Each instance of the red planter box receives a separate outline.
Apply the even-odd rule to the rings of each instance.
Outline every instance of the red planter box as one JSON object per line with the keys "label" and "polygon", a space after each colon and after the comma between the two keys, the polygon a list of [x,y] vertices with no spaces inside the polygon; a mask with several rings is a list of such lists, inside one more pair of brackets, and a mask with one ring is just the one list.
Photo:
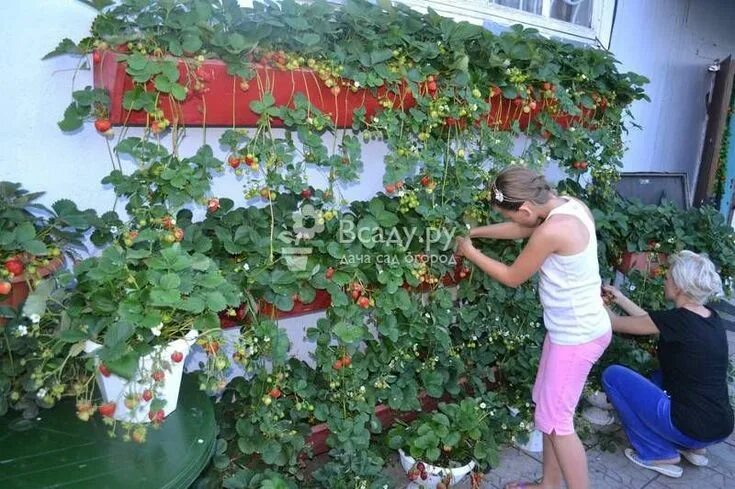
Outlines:
{"label": "red planter box", "polygon": [[645,272],[652,276],[657,276],[662,265],[666,264],[668,255],[664,253],[640,252],[625,252],[622,256],[617,269],[623,273],[626,273],[633,269]]}
{"label": "red planter box", "polygon": [[[418,397],[421,404],[421,411],[416,411],[404,412],[396,411],[385,405],[381,404],[375,407],[375,414],[380,421],[384,429],[390,427],[397,418],[405,422],[410,422],[423,412],[429,412],[437,410],[439,402],[450,400],[449,396],[445,396],[440,399],[433,398],[424,393]],[[314,455],[318,455],[328,452],[327,438],[330,433],[327,423],[321,423],[311,428],[311,434],[307,440],[307,444],[310,444]]]}
{"label": "red planter box", "polygon": [[[162,95],[158,104],[168,120],[189,126],[201,125],[230,127],[235,126],[254,127],[260,117],[249,108],[251,102],[260,100],[265,92],[271,92],[275,99],[275,106],[286,105],[291,106],[295,95],[300,92],[320,111],[331,116],[337,127],[352,127],[354,109],[364,106],[367,118],[376,113],[380,107],[379,98],[386,97],[394,101],[394,107],[407,109],[415,104],[414,96],[406,89],[399,98],[382,87],[375,93],[363,88],[354,93],[347,87],[342,87],[338,95],[334,95],[310,68],[290,71],[254,64],[256,76],[248,81],[249,89],[243,90],[240,85],[243,79],[227,73],[227,66],[222,60],[205,60],[196,72],[205,86],[203,91],[196,93],[191,88],[186,99],[180,103]],[[115,125],[144,126],[148,121],[148,115],[142,111],[126,111],[122,105],[124,93],[134,87],[133,80],[126,72],[126,62],[118,62],[119,53],[111,51],[101,51],[100,62],[93,65],[94,87],[108,89],[111,99],[110,121]],[[193,73],[183,60],[179,60],[180,83],[192,77]],[[283,120],[273,119],[270,124],[274,127],[283,127]]]}
{"label": "red planter box", "polygon": [[328,309],[331,304],[331,295],[325,290],[317,290],[315,298],[311,303],[305,304],[298,300],[294,300],[294,307],[289,311],[283,311],[277,308],[272,304],[262,301],[260,303],[259,312],[274,319],[282,319],[296,317],[311,313]]}
{"label": "red planter box", "polygon": [[[0,301],[0,307],[9,307],[17,310],[25,302],[30,292],[26,275],[19,275],[10,280],[12,287],[9,295],[4,299]],[[38,276],[44,278],[52,274],[62,266],[63,262],[60,258],[53,259],[45,266],[37,269]],[[6,322],[5,318],[0,318],[0,326]]]}

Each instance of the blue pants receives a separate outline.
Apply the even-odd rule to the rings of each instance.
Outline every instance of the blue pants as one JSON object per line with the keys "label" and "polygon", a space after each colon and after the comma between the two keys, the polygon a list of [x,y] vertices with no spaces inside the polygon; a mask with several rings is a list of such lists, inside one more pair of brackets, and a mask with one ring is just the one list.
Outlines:
{"label": "blue pants", "polygon": [[660,372],[655,373],[651,380],[628,368],[618,365],[612,365],[603,372],[602,383],[609,399],[615,408],[631,445],[642,461],[653,461],[678,457],[678,450],[688,450],[704,448],[717,442],[703,442],[695,440],[681,433],[673,424],[671,418],[671,402],[667,394],[663,391]]}

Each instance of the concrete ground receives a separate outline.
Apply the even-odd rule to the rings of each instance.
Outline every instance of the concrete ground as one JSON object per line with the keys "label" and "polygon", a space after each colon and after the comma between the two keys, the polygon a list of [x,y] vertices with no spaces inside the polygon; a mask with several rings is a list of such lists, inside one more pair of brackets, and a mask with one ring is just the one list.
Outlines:
{"label": "concrete ground", "polygon": [[[677,489],[681,488],[706,489],[735,489],[735,433],[726,441],[708,449],[709,465],[705,467],[696,467],[683,460],[681,464],[685,472],[680,479],[673,479],[634,465],[624,456],[622,449],[628,444],[623,441],[614,453],[601,450],[598,443],[593,442],[589,444],[587,452],[592,489]],[[502,452],[500,465],[486,474],[481,489],[500,489],[508,482],[516,480],[533,481],[540,479],[542,472],[541,454],[525,452],[515,448],[507,448]],[[396,458],[394,464],[387,469],[394,483],[393,488],[397,489],[405,487],[408,481]],[[731,362],[735,362],[735,327],[727,333],[731,357]],[[729,311],[721,311],[724,320],[735,320],[735,308]],[[459,489],[469,489],[470,485],[467,480],[455,487]],[[624,435],[621,430],[618,434],[624,441]],[[731,385],[731,389],[735,392],[735,385]]]}

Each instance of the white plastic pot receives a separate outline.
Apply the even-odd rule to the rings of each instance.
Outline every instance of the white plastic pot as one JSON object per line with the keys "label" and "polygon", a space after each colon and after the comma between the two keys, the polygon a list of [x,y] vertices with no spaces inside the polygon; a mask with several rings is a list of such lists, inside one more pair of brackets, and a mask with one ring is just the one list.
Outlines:
{"label": "white plastic pot", "polygon": [[[457,468],[444,468],[435,466],[425,463],[425,470],[428,476],[426,480],[419,479],[415,482],[411,482],[405,487],[408,489],[429,488],[433,488],[446,477],[450,474],[450,481],[448,487],[452,487],[463,480],[475,468],[475,461],[470,461],[468,464]],[[400,461],[403,468],[406,473],[415,466],[416,460],[399,448]]]}
{"label": "white plastic pot", "polygon": [[613,410],[614,406],[609,402],[606,393],[603,391],[594,391],[586,394],[585,398],[589,404],[595,407],[606,410]]}
{"label": "white plastic pot", "polygon": [[[138,423],[149,423],[150,404],[156,399],[165,401],[163,408],[164,416],[171,414],[177,407],[178,398],[185,361],[173,362],[170,356],[175,352],[180,352],[185,359],[191,347],[198,337],[198,331],[192,330],[181,339],[176,340],[165,346],[156,347],[155,351],[148,355],[140,358],[137,371],[133,378],[129,380],[112,373],[108,377],[96,370],[96,380],[105,403],[113,402],[117,404],[113,418],[122,421]],[[85,353],[92,354],[103,346],[88,339],[85,344]],[[164,379],[160,382],[153,382],[152,375],[153,371],[160,368],[164,373]],[[132,396],[137,399],[137,405],[131,409],[125,405],[125,399]],[[152,390],[155,398],[147,402],[143,398],[143,394],[146,389]],[[95,357],[95,365],[99,366],[99,359]]]}
{"label": "white plastic pot", "polygon": [[517,447],[525,451],[535,453],[543,453],[543,433],[535,428],[529,432],[528,441],[524,444],[516,443]]}

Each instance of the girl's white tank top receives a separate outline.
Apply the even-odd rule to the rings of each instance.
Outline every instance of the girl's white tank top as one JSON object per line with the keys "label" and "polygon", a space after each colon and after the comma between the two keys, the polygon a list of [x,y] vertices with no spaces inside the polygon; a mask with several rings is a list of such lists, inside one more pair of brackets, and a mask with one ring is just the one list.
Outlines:
{"label": "girl's white tank top", "polygon": [[551,341],[556,344],[565,345],[577,345],[593,341],[610,331],[611,323],[602,301],[595,226],[582,203],[574,199],[567,198],[567,202],[552,210],[546,219],[556,214],[562,214],[574,216],[584,224],[589,234],[589,240],[583,252],[568,256],[556,254],[550,254],[541,266],[539,291],[544,313],[544,322]]}

